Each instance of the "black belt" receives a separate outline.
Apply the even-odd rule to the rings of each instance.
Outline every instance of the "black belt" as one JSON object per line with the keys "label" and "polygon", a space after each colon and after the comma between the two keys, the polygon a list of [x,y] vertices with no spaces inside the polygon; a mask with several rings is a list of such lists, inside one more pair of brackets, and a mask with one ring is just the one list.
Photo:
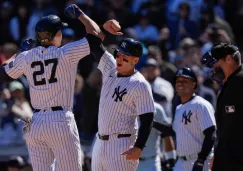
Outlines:
{"label": "black belt", "polygon": [[185,161],[187,161],[188,160],[186,156],[180,156],[178,157]]}
{"label": "black belt", "polygon": [[155,158],[156,156],[157,155],[153,156],[145,157],[140,157],[139,160],[142,161]]}
{"label": "black belt", "polygon": [[[64,109],[60,106],[55,106],[50,108],[52,109],[50,110],[55,111],[59,111]],[[42,110],[41,109],[34,109],[34,112],[38,112]],[[45,112],[45,108],[43,111]]]}
{"label": "black belt", "polygon": [[[104,140],[109,140],[110,135],[102,135],[98,134],[99,139]],[[132,135],[130,134],[119,134],[118,133],[117,138],[129,137]]]}

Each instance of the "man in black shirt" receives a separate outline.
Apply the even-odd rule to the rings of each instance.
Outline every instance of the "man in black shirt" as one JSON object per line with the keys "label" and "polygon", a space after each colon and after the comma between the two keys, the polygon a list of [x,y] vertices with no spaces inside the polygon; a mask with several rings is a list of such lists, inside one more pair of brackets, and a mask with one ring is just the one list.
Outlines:
{"label": "man in black shirt", "polygon": [[216,113],[216,118],[218,129],[218,141],[215,153],[213,168],[213,171],[243,171],[243,138],[240,132],[243,130],[243,125],[242,123],[243,117],[243,69],[241,63],[241,55],[237,47],[231,44],[227,43],[221,43],[212,47],[212,49],[203,56],[202,61],[203,65],[212,69],[210,76],[211,78],[222,86],[222,88],[217,100]]}

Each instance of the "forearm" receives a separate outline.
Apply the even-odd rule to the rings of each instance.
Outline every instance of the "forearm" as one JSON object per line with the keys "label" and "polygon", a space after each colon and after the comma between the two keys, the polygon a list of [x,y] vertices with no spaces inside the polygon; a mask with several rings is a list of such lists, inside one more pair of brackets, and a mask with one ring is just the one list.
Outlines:
{"label": "forearm", "polygon": [[173,130],[171,126],[167,126],[155,121],[153,121],[153,127],[159,131],[161,132],[163,137],[171,136],[175,136],[175,132]]}
{"label": "forearm", "polygon": [[165,153],[165,159],[168,160],[172,159],[176,159],[176,154],[174,141],[172,137],[170,136],[166,136],[168,137],[163,137],[163,145]]}
{"label": "forearm", "polygon": [[106,50],[102,43],[101,39],[91,34],[88,34],[86,37],[89,43],[91,53],[95,60],[95,61],[99,62],[101,58],[105,52]]}
{"label": "forearm", "polygon": [[78,18],[84,25],[87,33],[90,34],[94,35],[98,37],[102,40],[104,40],[105,35],[102,32],[100,28],[97,24],[97,23],[92,20],[91,18],[86,15],[87,14],[82,13]]}
{"label": "forearm", "polygon": [[134,145],[134,147],[138,147],[138,148],[142,149],[144,148],[149,135],[152,127],[153,118],[154,114],[152,113],[148,113],[140,115],[139,114],[140,124],[139,130],[138,132],[138,136],[136,141]]}
{"label": "forearm", "polygon": [[204,161],[205,161],[207,157],[211,151],[213,146],[216,139],[216,127],[214,126],[212,126],[208,128],[203,132],[205,136],[202,146],[202,148],[199,154],[198,155],[198,159],[200,159]]}

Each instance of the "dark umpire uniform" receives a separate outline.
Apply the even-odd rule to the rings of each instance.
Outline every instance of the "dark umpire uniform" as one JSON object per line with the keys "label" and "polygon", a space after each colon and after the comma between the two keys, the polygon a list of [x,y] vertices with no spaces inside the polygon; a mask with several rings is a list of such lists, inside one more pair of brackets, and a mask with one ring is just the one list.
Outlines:
{"label": "dark umpire uniform", "polygon": [[[223,85],[220,93],[217,100],[216,113],[216,118],[218,129],[218,143],[216,147],[213,167],[213,171],[243,171],[243,138],[242,134],[243,128],[243,68],[241,64],[227,79],[227,80]],[[209,51],[208,56],[204,56],[202,60],[204,64],[210,60],[215,62],[229,55],[233,57],[236,54],[240,55],[238,49],[234,46],[223,45],[225,46],[218,46],[214,47]]]}

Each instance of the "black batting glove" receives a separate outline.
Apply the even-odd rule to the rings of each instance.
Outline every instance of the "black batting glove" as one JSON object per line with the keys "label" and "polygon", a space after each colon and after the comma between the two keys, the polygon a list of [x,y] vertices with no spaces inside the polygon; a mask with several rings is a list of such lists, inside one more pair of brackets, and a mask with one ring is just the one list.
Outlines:
{"label": "black batting glove", "polygon": [[69,6],[65,8],[64,13],[68,18],[74,19],[78,18],[81,14],[84,14],[82,10],[75,4],[73,4],[69,5]]}
{"label": "black batting glove", "polygon": [[203,171],[204,161],[204,160],[197,159],[194,164],[192,170],[193,171]]}
{"label": "black batting glove", "polygon": [[29,39],[25,39],[23,42],[22,40],[19,51],[21,52],[29,50],[36,46],[36,41],[30,38]]}

